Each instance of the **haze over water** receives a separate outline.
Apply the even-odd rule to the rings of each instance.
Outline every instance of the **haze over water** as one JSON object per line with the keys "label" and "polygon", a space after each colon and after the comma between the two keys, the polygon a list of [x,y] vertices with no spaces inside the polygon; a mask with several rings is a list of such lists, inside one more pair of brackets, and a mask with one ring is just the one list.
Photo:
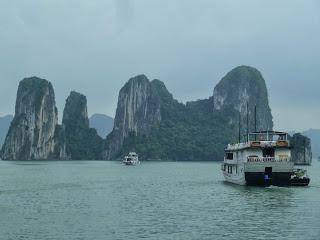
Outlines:
{"label": "haze over water", "polygon": [[309,169],[311,180],[310,186],[305,188],[261,188],[237,186],[224,183],[219,163],[199,162],[143,162],[140,166],[126,167],[117,162],[90,161],[50,162],[8,162],[0,161],[0,233],[1,239],[104,239],[233,239],[263,239],[318,240],[320,235],[320,206],[319,202],[320,179],[319,175],[320,163],[315,161]]}

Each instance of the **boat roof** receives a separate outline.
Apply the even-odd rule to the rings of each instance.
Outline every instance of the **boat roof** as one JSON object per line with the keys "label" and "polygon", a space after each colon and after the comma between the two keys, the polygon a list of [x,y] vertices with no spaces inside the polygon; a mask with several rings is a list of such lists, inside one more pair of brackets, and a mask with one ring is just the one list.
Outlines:
{"label": "boat roof", "polygon": [[285,132],[277,131],[269,130],[271,131],[259,131],[248,133],[251,134],[271,134],[280,135],[289,134]]}

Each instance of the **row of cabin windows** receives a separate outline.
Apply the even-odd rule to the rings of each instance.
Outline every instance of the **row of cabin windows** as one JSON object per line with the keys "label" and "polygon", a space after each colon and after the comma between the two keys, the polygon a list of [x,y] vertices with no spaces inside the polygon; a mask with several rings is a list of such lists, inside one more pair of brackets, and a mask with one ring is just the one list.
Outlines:
{"label": "row of cabin windows", "polygon": [[[263,158],[264,157],[274,157],[275,155],[275,149],[273,148],[264,148],[262,151]],[[234,154],[231,152],[232,153],[228,152],[226,154],[226,159],[231,160],[235,159],[234,158]]]}
{"label": "row of cabin windows", "polygon": [[238,173],[238,166],[234,166],[234,167],[231,165],[226,165],[225,163],[224,167],[224,171],[228,170],[227,171],[227,173],[233,174],[232,173],[234,169],[236,174]]}

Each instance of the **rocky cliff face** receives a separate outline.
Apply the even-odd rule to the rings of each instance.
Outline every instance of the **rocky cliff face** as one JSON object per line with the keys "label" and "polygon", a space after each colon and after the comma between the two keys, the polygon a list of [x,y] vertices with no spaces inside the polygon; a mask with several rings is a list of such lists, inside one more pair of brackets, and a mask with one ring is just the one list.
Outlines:
{"label": "rocky cliff face", "polygon": [[13,115],[7,115],[3,117],[0,117],[0,150],[1,148],[7,134],[8,130],[10,126],[10,124],[13,119]]}
{"label": "rocky cliff face", "polygon": [[310,165],[312,161],[312,157],[311,142],[309,138],[304,136],[299,133],[295,134],[290,138],[290,143],[292,148],[291,153],[292,157],[292,161],[296,164],[305,165]]}
{"label": "rocky cliff face", "polygon": [[55,131],[54,138],[55,144],[54,151],[51,157],[51,159],[60,160],[70,160],[71,158],[70,154],[67,153],[66,144],[66,136],[65,127],[62,125],[57,125]]}
{"label": "rocky cliff face", "polygon": [[128,132],[130,131],[146,133],[149,131],[151,125],[161,121],[160,106],[160,102],[158,98],[157,100],[157,95],[152,86],[152,82],[149,81],[146,76],[140,75],[129,80],[126,84],[121,90],[119,94],[118,105],[116,115],[116,122],[115,129],[119,129],[122,133],[122,137],[127,136]]}
{"label": "rocky cliff face", "polygon": [[[214,111],[219,111],[229,109],[240,113],[244,133],[246,131],[247,111],[247,102],[249,107],[249,131],[254,131],[254,108],[257,107],[257,130],[272,130],[273,126],[272,116],[268,101],[268,94],[265,82],[261,74],[257,69],[247,66],[239,66],[230,71],[216,86],[214,89],[213,100],[213,105]],[[238,123],[239,116],[230,117],[230,123]]]}
{"label": "rocky cliff face", "polygon": [[105,158],[110,159],[119,151],[126,137],[131,133],[133,134],[148,135],[152,126],[161,122],[161,103],[159,93],[161,90],[165,91],[163,83],[157,80],[150,82],[145,75],[140,75],[130,79],[120,91],[119,93],[118,102],[113,131],[109,136],[107,140],[107,150],[105,154]]}
{"label": "rocky cliff face", "polygon": [[63,116],[62,124],[69,127],[73,127],[75,126],[81,128],[89,128],[89,121],[87,109],[87,101],[86,96],[83,95],[74,91],[72,91],[68,97],[66,101],[66,104],[64,109]]}
{"label": "rocky cliff face", "polygon": [[69,157],[74,160],[91,160],[95,159],[97,160],[102,158],[102,145],[103,141],[98,135],[95,129],[89,128],[89,120],[87,110],[87,100],[85,96],[79,93],[72,91],[66,101],[66,103],[63,114],[62,127],[59,131],[60,131],[60,139],[65,137],[66,145],[66,152]]}
{"label": "rocky cliff face", "polygon": [[15,115],[8,132],[1,152],[2,159],[9,160],[22,160],[47,159],[51,157],[54,152],[55,144],[54,134],[55,134],[58,116],[57,110],[55,104],[55,95],[51,83],[43,79],[33,77],[31,78],[27,78],[21,81],[18,89],[15,110]]}
{"label": "rocky cliff face", "polygon": [[312,153],[314,158],[319,158],[320,156],[320,129],[310,129],[301,133],[302,135],[307,137],[310,138],[311,142]]}
{"label": "rocky cliff face", "polygon": [[104,156],[109,160],[123,155],[130,151],[136,151],[145,159],[195,160],[210,160],[217,161],[222,160],[224,147],[227,143],[236,141],[238,134],[239,111],[241,114],[242,122],[246,122],[246,106],[248,101],[250,105],[250,126],[253,126],[254,116],[253,118],[254,105],[257,105],[258,129],[272,129],[273,125],[271,112],[269,107],[267,89],[261,74],[254,68],[243,66],[234,69],[226,75],[216,87],[213,96],[207,99],[189,102],[185,105],[176,101],[168,91],[163,83],[158,80],[150,81],[143,75],[130,79],[120,91],[119,96],[114,128],[112,132],[107,138]]}
{"label": "rocky cliff face", "polygon": [[55,103],[54,91],[51,83],[45,80],[34,77],[23,80],[20,82],[17,95],[15,115],[8,132],[5,142],[1,151],[1,158],[7,160],[27,160],[50,159],[58,159],[62,160],[75,159],[75,160],[82,159],[89,160],[102,158],[102,148],[103,140],[98,135],[95,129],[90,129],[87,111],[87,100],[85,96],[76,92],[71,92],[70,96],[68,97],[64,111],[62,125],[57,124],[58,115]]}

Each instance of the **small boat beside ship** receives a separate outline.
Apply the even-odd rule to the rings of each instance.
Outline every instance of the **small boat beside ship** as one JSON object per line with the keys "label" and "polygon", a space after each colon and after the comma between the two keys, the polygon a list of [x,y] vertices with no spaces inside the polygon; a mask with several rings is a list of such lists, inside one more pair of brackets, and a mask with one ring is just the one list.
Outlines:
{"label": "small boat beside ship", "polygon": [[136,165],[140,163],[139,159],[138,154],[134,152],[130,152],[127,156],[124,157],[123,164],[128,165]]}
{"label": "small boat beside ship", "polygon": [[268,131],[262,131],[245,134],[245,141],[233,144],[229,144],[225,150],[225,154],[224,161],[222,165],[222,170],[225,180],[229,182],[241,185],[266,186],[307,186],[311,180],[306,176],[306,172],[294,169],[294,164],[291,160],[291,156],[290,143],[288,139],[288,134],[284,132]]}
{"label": "small boat beside ship", "polygon": [[310,179],[307,174],[307,170],[303,169],[294,169],[292,176],[291,174],[290,185],[293,186],[308,186],[310,182]]}

